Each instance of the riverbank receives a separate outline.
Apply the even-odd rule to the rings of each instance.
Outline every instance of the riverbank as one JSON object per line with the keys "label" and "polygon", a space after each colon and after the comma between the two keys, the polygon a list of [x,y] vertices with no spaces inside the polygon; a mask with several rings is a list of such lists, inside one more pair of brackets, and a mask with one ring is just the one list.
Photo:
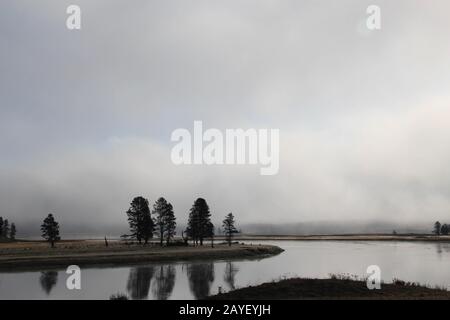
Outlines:
{"label": "riverbank", "polygon": [[364,299],[386,300],[425,299],[450,299],[450,292],[439,288],[430,288],[416,284],[412,284],[401,281],[397,281],[389,284],[383,283],[380,290],[369,290],[366,285],[365,281],[346,279],[309,279],[295,278],[274,282],[266,283],[256,286],[252,286],[209,297],[208,299],[219,300],[306,300],[310,299],[317,300]]}
{"label": "riverbank", "polygon": [[83,267],[97,265],[112,266],[168,261],[234,259],[242,259],[263,258],[278,254],[285,250],[276,246],[268,245],[253,245],[235,244],[231,246],[219,243],[212,248],[209,244],[201,247],[185,246],[161,247],[157,245],[128,245],[118,241],[109,241],[107,248],[103,241],[91,240],[58,241],[55,248],[50,248],[48,243],[40,241],[29,241],[9,243],[0,243],[0,270],[10,271],[66,267],[73,264]]}

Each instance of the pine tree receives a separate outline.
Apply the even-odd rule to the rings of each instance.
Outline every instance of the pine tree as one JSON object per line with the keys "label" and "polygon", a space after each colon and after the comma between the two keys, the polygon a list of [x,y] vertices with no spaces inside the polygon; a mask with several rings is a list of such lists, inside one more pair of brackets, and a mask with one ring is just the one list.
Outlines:
{"label": "pine tree", "polygon": [[438,221],[436,221],[434,225],[434,228],[433,233],[434,233],[438,236],[440,235],[441,227],[441,223]]}
{"label": "pine tree", "polygon": [[173,206],[169,203],[168,204],[166,216],[166,229],[165,233],[166,243],[168,245],[171,239],[175,236],[176,232],[176,218],[173,210]]}
{"label": "pine tree", "polygon": [[16,227],[14,222],[13,224],[12,222],[11,227],[9,238],[12,240],[15,240],[15,236],[17,231],[16,232]]}
{"label": "pine tree", "polygon": [[233,234],[238,233],[237,229],[235,228],[235,224],[234,215],[231,213],[229,213],[225,218],[223,221],[223,226],[224,232],[226,236],[227,241],[229,245],[230,247],[231,245]]}
{"label": "pine tree", "polygon": [[143,239],[145,243],[148,243],[148,240],[153,237],[154,223],[150,213],[149,204],[148,200],[142,197],[135,197],[131,203],[129,209],[126,213],[127,215],[131,233],[131,237],[135,239],[141,244]]}
{"label": "pine tree", "polygon": [[189,237],[193,239],[194,243],[197,245],[199,241],[202,246],[204,238],[211,237],[214,233],[214,227],[212,223],[210,218],[211,216],[210,212],[209,207],[206,202],[203,198],[198,198],[194,203],[190,211],[189,215],[188,226],[186,230]]}
{"label": "pine tree", "polygon": [[441,234],[444,235],[448,235],[450,231],[450,229],[449,225],[445,224],[444,223],[441,227]]}
{"label": "pine tree", "polygon": [[7,239],[10,231],[10,227],[8,219],[5,219],[3,223],[2,233],[2,237],[6,239],[6,237]]}
{"label": "pine tree", "polygon": [[186,230],[186,234],[188,238],[191,238],[195,246],[196,245],[198,244],[199,233],[198,226],[198,212],[195,208],[195,206],[193,206],[190,210],[189,214],[188,223]]}
{"label": "pine tree", "polygon": [[55,221],[54,217],[50,212],[47,217],[44,220],[42,226],[41,224],[42,237],[45,239],[49,242],[50,242],[52,248],[54,248],[54,244],[55,242],[60,240],[59,231],[59,226],[58,222]]}
{"label": "pine tree", "polygon": [[175,230],[176,226],[175,217],[173,210],[173,206],[169,203],[162,197],[157,200],[153,206],[153,214],[155,214],[155,221],[156,229],[158,233],[160,240],[160,245],[163,246],[164,238],[167,244],[169,243],[171,238],[175,235]]}
{"label": "pine tree", "polygon": [[3,238],[3,228],[4,222],[2,217],[0,217],[0,239]]}

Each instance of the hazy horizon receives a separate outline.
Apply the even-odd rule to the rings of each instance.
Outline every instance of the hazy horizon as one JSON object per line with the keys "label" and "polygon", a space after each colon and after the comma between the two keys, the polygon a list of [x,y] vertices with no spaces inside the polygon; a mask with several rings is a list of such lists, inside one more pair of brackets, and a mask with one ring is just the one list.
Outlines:
{"label": "hazy horizon", "polygon": [[[398,226],[423,225],[450,218],[450,116],[449,1],[438,0],[430,4],[416,0],[376,1],[382,11],[382,29],[370,32],[365,26],[367,8],[373,1],[349,0],[338,1],[258,0],[237,1],[199,0],[190,4],[180,0],[122,2],[117,0],[77,1],[82,10],[82,30],[70,31],[65,27],[66,9],[70,1],[44,1],[3,0],[0,18],[0,215],[16,223],[19,236],[36,226],[51,212],[61,224],[61,230],[77,230],[127,228],[125,213],[133,197],[143,195],[151,204],[162,195],[173,204],[179,225],[186,224],[189,209],[197,197],[205,198],[210,206],[216,226],[228,212],[234,212],[238,224],[290,224],[320,221],[348,221],[361,224],[387,220]],[[174,165],[171,161],[171,133],[178,128],[192,129],[195,120],[201,120],[206,128],[280,129],[279,174],[272,176],[260,176],[258,167],[250,165]]]}

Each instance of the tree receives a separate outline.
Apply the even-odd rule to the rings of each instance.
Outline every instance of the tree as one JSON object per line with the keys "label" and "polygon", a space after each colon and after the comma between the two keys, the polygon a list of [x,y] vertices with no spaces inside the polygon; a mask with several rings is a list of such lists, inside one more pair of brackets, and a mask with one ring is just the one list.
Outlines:
{"label": "tree", "polygon": [[199,241],[202,246],[204,238],[211,237],[214,232],[214,227],[212,223],[210,218],[211,216],[208,204],[206,202],[203,198],[198,198],[194,203],[190,210],[188,224],[186,231],[188,236],[192,238],[195,244],[198,244]]}
{"label": "tree", "polygon": [[5,219],[3,223],[2,234],[3,238],[7,239],[10,231],[10,227],[8,219]]}
{"label": "tree", "polygon": [[446,224],[443,224],[441,227],[441,234],[444,235],[448,235],[450,231],[450,226]]}
{"label": "tree", "polygon": [[11,225],[10,234],[9,236],[11,240],[15,240],[16,230],[16,228],[15,223],[12,223]]}
{"label": "tree", "polygon": [[235,224],[234,215],[231,213],[229,213],[225,218],[223,221],[223,226],[224,232],[226,236],[227,241],[229,245],[230,247],[231,245],[233,234],[238,233],[237,229],[235,228]]}
{"label": "tree", "polygon": [[160,244],[162,247],[164,239],[166,239],[166,243],[168,244],[175,234],[176,224],[175,220],[176,220],[173,210],[173,206],[169,203],[162,197],[155,202],[153,208],[153,212],[156,216],[155,221],[157,231],[160,238]]}
{"label": "tree", "polygon": [[3,228],[4,222],[2,217],[0,217],[0,238],[3,238]]}
{"label": "tree", "polygon": [[133,199],[127,212],[128,220],[132,238],[137,240],[141,244],[143,239],[146,245],[149,239],[153,237],[154,226],[154,222],[151,216],[148,200],[140,196]]}
{"label": "tree", "polygon": [[168,205],[166,219],[166,229],[165,236],[167,245],[168,245],[170,241],[176,234],[176,218],[173,210],[173,206],[169,203]]}
{"label": "tree", "polygon": [[59,226],[58,222],[55,221],[54,217],[50,212],[47,217],[44,220],[42,225],[41,226],[42,237],[48,241],[49,242],[50,242],[52,248],[54,248],[54,246],[55,242],[60,240],[59,231]]}
{"label": "tree", "polygon": [[438,221],[436,221],[434,225],[434,228],[433,233],[434,233],[438,236],[440,235],[441,227],[441,223]]}

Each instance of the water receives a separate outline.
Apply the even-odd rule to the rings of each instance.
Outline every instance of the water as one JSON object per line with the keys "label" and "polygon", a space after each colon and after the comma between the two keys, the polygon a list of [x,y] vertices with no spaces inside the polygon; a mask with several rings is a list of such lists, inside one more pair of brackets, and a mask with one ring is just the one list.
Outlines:
{"label": "water", "polygon": [[450,243],[408,242],[366,242],[312,241],[308,242],[292,241],[257,241],[277,245],[287,250],[281,254],[274,257],[259,260],[211,261],[180,263],[153,264],[125,267],[92,268],[82,269],[81,290],[67,290],[66,285],[67,275],[64,270],[49,270],[41,271],[0,273],[0,299],[108,299],[113,294],[121,292],[134,299],[196,299],[217,293],[220,287],[225,291],[287,277],[295,276],[317,278],[328,277],[330,273],[348,273],[364,277],[367,266],[375,264],[381,268],[383,280],[389,282],[394,278],[450,288]]}

